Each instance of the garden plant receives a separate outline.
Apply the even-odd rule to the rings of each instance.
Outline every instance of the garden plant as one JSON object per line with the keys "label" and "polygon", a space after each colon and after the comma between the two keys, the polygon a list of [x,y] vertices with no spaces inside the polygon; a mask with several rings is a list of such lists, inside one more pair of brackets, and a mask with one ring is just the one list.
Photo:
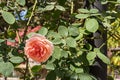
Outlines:
{"label": "garden plant", "polygon": [[[0,57],[0,72],[1,76],[7,80],[7,77],[18,77],[22,80],[37,80],[41,79],[50,80],[103,80],[107,80],[106,65],[110,64],[110,60],[107,56],[107,50],[106,46],[107,42],[107,38],[106,36],[108,31],[108,37],[112,35],[111,31],[112,31],[114,25],[113,23],[119,22],[119,18],[120,16],[119,12],[119,8],[120,0],[111,0],[113,1],[107,0],[0,0]],[[14,71],[19,72],[20,76],[17,76],[17,73]],[[119,27],[119,23],[117,24]],[[102,74],[101,71],[99,71],[102,70]]]}

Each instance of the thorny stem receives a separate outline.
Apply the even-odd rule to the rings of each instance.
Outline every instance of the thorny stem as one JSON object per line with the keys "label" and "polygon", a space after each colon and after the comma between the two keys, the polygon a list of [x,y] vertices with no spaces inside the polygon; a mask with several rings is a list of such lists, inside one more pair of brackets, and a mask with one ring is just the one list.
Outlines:
{"label": "thorny stem", "polygon": [[25,31],[24,32],[22,41],[24,41],[26,33],[27,33],[28,25],[29,25],[31,20],[34,13],[35,8],[37,3],[37,0],[35,0],[35,3],[34,3],[32,11],[27,23],[26,28],[25,26]]}
{"label": "thorny stem", "polygon": [[27,56],[25,56],[26,58],[26,66],[24,76],[24,80],[26,80],[26,76],[28,69],[28,60]]}
{"label": "thorny stem", "polygon": [[30,78],[31,80],[34,76],[32,73],[31,68],[29,62],[28,65],[28,69],[30,74]]}
{"label": "thorny stem", "polygon": [[[25,29],[21,43],[22,42],[23,42],[25,38],[26,32],[27,34],[28,25],[29,25],[31,20],[34,13],[35,8],[37,3],[37,0],[35,0],[35,2],[33,6],[33,8],[31,14],[29,18],[26,26]],[[28,69],[31,76],[32,79],[33,75],[30,68],[28,58],[26,56],[27,61],[26,59],[26,69],[24,75],[24,80],[25,80]]]}

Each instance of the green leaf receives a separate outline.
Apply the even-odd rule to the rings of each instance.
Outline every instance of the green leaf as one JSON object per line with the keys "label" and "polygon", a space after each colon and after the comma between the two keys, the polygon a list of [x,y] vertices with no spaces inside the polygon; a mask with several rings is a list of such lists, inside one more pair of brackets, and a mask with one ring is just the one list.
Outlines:
{"label": "green leaf", "polygon": [[85,47],[87,48],[85,49],[92,50],[92,45],[88,43],[86,43]]}
{"label": "green leaf", "polygon": [[79,35],[79,31],[77,30],[80,30],[76,27],[70,27],[68,28],[69,34],[69,35],[74,36],[75,36]]}
{"label": "green leaf", "polygon": [[62,43],[61,39],[57,38],[51,41],[53,42],[51,43],[56,44],[61,44]]}
{"label": "green leaf", "polygon": [[61,36],[66,37],[68,36],[68,29],[64,26],[59,26],[58,28],[58,32]]}
{"label": "green leaf", "polygon": [[27,3],[26,2],[25,0],[16,0],[18,3],[19,4],[23,6]]}
{"label": "green leaf", "polygon": [[75,68],[75,72],[78,73],[83,73],[84,72],[83,68]]}
{"label": "green leaf", "polygon": [[14,56],[9,59],[12,63],[20,63],[24,61],[25,60],[21,57],[16,57]]}
{"label": "green leaf", "polygon": [[67,58],[68,56],[68,52],[64,50],[62,50],[61,53],[61,57]]}
{"label": "green leaf", "polygon": [[100,12],[96,9],[90,9],[90,13],[97,13]]}
{"label": "green leaf", "polygon": [[117,0],[118,3],[120,3],[120,0]]}
{"label": "green leaf", "polygon": [[95,51],[99,59],[100,58],[104,63],[109,64],[110,64],[110,61],[108,57],[107,57],[102,53],[101,53],[99,48],[94,48],[94,53]]}
{"label": "green leaf", "polygon": [[61,38],[60,34],[58,34],[58,33],[53,31],[49,31],[47,37],[50,38]]}
{"label": "green leaf", "polygon": [[75,67],[72,65],[70,65],[70,69],[74,72],[75,71]]}
{"label": "green leaf", "polygon": [[101,4],[104,5],[108,3],[110,1],[105,1],[107,0],[103,1],[102,0]]}
{"label": "green leaf", "polygon": [[37,33],[34,32],[31,32],[26,35],[29,39],[30,38]]}
{"label": "green leaf", "polygon": [[5,39],[0,39],[0,43],[5,41]]}
{"label": "green leaf", "polygon": [[[3,62],[4,61],[3,58],[4,57],[0,57],[0,62]],[[2,56],[2,54],[0,54],[0,56]]]}
{"label": "green leaf", "polygon": [[66,40],[67,45],[70,47],[76,47],[77,44],[76,43],[75,39],[71,37],[68,37]]}
{"label": "green leaf", "polygon": [[53,70],[55,69],[55,67],[53,63],[47,63],[45,67],[46,69]]}
{"label": "green leaf", "polygon": [[99,52],[97,54],[98,58],[100,58],[104,63],[109,64],[110,64],[110,62],[109,58],[104,55],[103,53]]}
{"label": "green leaf", "polygon": [[89,17],[91,15],[87,14],[77,14],[75,17],[79,19],[84,19]]}
{"label": "green leaf", "polygon": [[40,34],[45,36],[47,34],[48,30],[47,28],[43,27],[37,32]]}
{"label": "green leaf", "polygon": [[66,47],[66,40],[65,39],[61,39],[61,41],[64,47],[65,45]]}
{"label": "green leaf", "polygon": [[81,73],[80,75],[79,73],[79,79],[82,80],[93,80],[91,76],[91,75],[85,73]]}
{"label": "green leaf", "polygon": [[100,49],[98,48],[94,48],[94,52],[99,53],[100,51]]}
{"label": "green leaf", "polygon": [[55,2],[45,2],[48,4],[55,5],[57,3]]}
{"label": "green leaf", "polygon": [[70,78],[70,80],[78,80],[78,75],[75,73],[73,73]]}
{"label": "green leaf", "polygon": [[73,27],[77,27],[81,25],[83,23],[72,23],[72,25]]}
{"label": "green leaf", "polygon": [[60,59],[61,55],[61,51],[59,47],[57,46],[55,46],[54,49],[53,55],[52,56],[57,59]]}
{"label": "green leaf", "polygon": [[102,14],[99,13],[93,13],[95,14],[91,14],[91,16],[98,16]]}
{"label": "green leaf", "polygon": [[52,5],[48,5],[45,7],[45,11],[49,11],[54,9],[54,5],[50,4]]}
{"label": "green leaf", "polygon": [[60,69],[61,68],[56,68],[55,71],[56,75],[60,78],[62,78],[66,75],[63,74],[65,74],[64,70]]}
{"label": "green leaf", "polygon": [[54,6],[57,7],[55,8],[61,11],[65,11],[65,8],[62,6],[58,5]]}
{"label": "green leaf", "polygon": [[85,22],[85,26],[88,31],[93,33],[97,31],[99,27],[99,25],[96,19],[87,19]]}
{"label": "green leaf", "polygon": [[41,67],[41,65],[36,65],[31,68],[31,69],[34,74],[40,71]]}
{"label": "green leaf", "polygon": [[96,53],[94,52],[89,52],[86,57],[87,57],[87,60],[94,60],[96,56]]}
{"label": "green leaf", "polygon": [[75,40],[79,40],[83,38],[83,34],[81,32],[75,39]]}
{"label": "green leaf", "polygon": [[2,11],[2,16],[5,21],[9,24],[13,24],[15,22],[15,18],[14,17],[10,12]]}
{"label": "green leaf", "polygon": [[89,10],[85,9],[78,9],[78,12],[81,13],[89,13]]}
{"label": "green leaf", "polygon": [[13,73],[14,67],[12,64],[13,63],[8,62],[4,63],[5,62],[0,62],[0,73],[7,77],[7,76],[11,75],[12,71]]}
{"label": "green leaf", "polygon": [[50,71],[47,76],[46,79],[47,80],[56,80],[56,73],[54,71]]}

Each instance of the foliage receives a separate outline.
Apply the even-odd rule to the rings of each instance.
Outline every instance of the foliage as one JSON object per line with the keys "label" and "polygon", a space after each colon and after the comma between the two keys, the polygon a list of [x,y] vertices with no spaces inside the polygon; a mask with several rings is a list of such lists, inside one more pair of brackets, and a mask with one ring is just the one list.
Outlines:
{"label": "foliage", "polygon": [[[44,76],[39,72],[45,68],[46,69],[48,73],[47,72],[46,80],[54,80],[58,79],[65,80],[97,80],[90,72],[90,66],[92,66],[98,58],[102,61],[107,64],[111,64],[108,58],[102,53],[101,49],[104,45],[104,43],[99,47],[95,47],[92,41],[98,38],[100,39],[103,38],[102,35],[100,37],[95,37],[92,35],[98,31],[102,33],[103,35],[107,30],[111,31],[109,29],[109,25],[113,22],[114,22],[117,17],[116,15],[115,19],[110,19],[113,17],[112,14],[111,5],[108,10],[109,10],[110,13],[102,12],[100,13],[98,9],[84,9],[82,8],[83,4],[83,0],[29,0],[9,0],[7,1],[2,1],[0,5],[1,19],[1,25],[0,30],[1,28],[0,39],[0,65],[4,65],[0,67],[0,73],[5,76],[10,76],[12,73],[14,69],[16,69],[23,61],[26,65],[26,69],[20,68],[22,75],[21,79],[31,80],[29,79],[34,79]],[[34,66],[30,68],[28,59],[24,54],[24,50],[25,40],[29,38],[32,34],[36,34],[35,33],[43,35],[49,39],[54,45],[54,50],[52,55],[47,62],[41,63],[40,65]],[[40,30],[36,31],[32,31],[28,34],[27,32],[32,25],[32,29],[39,25],[42,26]],[[10,45],[7,44],[8,41],[15,43],[15,45],[14,46]],[[111,1],[100,1],[103,3],[109,3],[111,4]],[[90,0],[88,1],[92,4],[95,0]],[[22,30],[20,33],[20,29]],[[110,15],[111,17],[107,16]]]}

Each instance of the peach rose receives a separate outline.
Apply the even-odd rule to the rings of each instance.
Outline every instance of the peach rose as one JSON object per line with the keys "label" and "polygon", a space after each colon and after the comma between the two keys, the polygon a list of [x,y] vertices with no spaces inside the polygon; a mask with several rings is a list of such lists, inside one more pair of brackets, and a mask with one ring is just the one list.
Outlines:
{"label": "peach rose", "polygon": [[48,60],[48,58],[52,55],[53,49],[54,48],[52,43],[48,40],[46,39],[47,38],[41,35],[35,35],[37,34],[33,35],[30,39],[26,40],[25,48],[24,49],[25,53],[27,56],[27,57],[32,59],[37,62],[46,62],[44,61]]}

